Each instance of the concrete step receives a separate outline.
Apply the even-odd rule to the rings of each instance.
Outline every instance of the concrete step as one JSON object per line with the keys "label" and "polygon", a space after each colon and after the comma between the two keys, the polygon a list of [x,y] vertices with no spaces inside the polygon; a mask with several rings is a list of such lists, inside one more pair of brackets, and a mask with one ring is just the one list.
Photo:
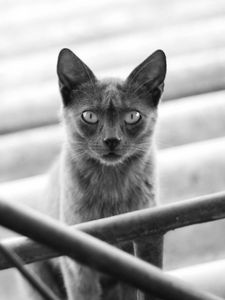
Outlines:
{"label": "concrete step", "polygon": [[225,189],[225,142],[225,137],[216,139],[166,149],[160,152],[158,156],[160,185],[160,198],[164,204],[173,201],[177,201],[201,195],[217,192]]}
{"label": "concrete step", "polygon": [[[48,49],[53,57],[60,47],[72,47],[83,54],[87,53],[88,58],[90,55],[87,49],[92,48],[95,53],[98,49],[98,44],[106,50],[101,66],[113,66],[120,61],[127,63],[135,59],[136,53],[144,57],[154,50],[153,46],[163,48],[169,55],[180,54],[185,52],[201,50],[225,46],[222,38],[225,28],[223,14],[213,16],[189,21],[184,18],[177,24],[175,17],[171,23],[167,18],[162,22],[158,14],[165,14],[166,10],[161,11],[159,5],[150,10],[151,6],[149,4],[140,6],[138,2],[134,2],[131,9],[127,10],[127,4],[121,6],[115,6],[100,15],[101,11],[96,14],[92,14],[86,18],[81,15],[77,17],[72,16],[72,11],[70,11],[71,16],[63,20],[57,19],[51,22],[47,18],[38,23],[33,25],[29,23],[32,28],[32,33],[28,30],[19,26],[8,29],[10,24],[6,22],[7,28],[2,31],[2,43],[0,47],[1,60],[8,61],[16,59],[24,58],[29,54],[39,54]],[[177,41],[177,46],[173,47],[173,41]],[[106,53],[110,56],[110,63],[106,57]],[[90,23],[93,29],[90,32]],[[114,46],[109,48],[109,44]],[[120,58],[118,51],[120,48]],[[127,49],[132,49],[132,51],[127,51]],[[158,22],[156,22],[156,15]]]}
{"label": "concrete step", "polygon": [[184,268],[174,270],[169,272],[172,276],[176,276],[180,279],[184,280],[196,287],[196,288],[204,290],[209,292],[220,297],[225,298],[225,287],[224,283],[225,263],[225,259],[221,260],[213,261],[207,263],[191,266]]}
{"label": "concrete step", "polygon": [[[45,29],[52,24],[64,22],[66,23],[68,20],[80,18],[81,17],[87,21],[93,14],[98,15],[110,13],[110,10],[120,10],[124,11],[128,4],[132,4],[130,8],[132,9],[132,6],[137,6],[138,1],[134,0],[129,1],[125,0],[120,1],[116,0],[114,1],[110,0],[106,2],[102,0],[98,0],[96,4],[89,0],[76,1],[68,0],[67,1],[66,5],[59,0],[49,0],[45,1],[41,0],[37,2],[32,2],[24,0],[21,0],[19,4],[13,0],[9,0],[5,6],[2,2],[1,6],[4,13],[0,21],[0,26],[6,33],[13,34],[22,30],[26,31],[28,26],[32,26],[32,28],[37,29],[38,25],[40,30]],[[210,13],[210,8],[203,9],[203,15],[219,14],[220,10],[218,9],[213,9],[212,1],[208,0],[210,5],[212,6],[212,10]],[[142,5],[138,5],[146,8],[147,1],[142,0]],[[154,0],[154,7],[156,1]]]}
{"label": "concrete step", "polygon": [[48,127],[43,127],[18,133],[12,133],[14,134],[0,136],[0,155],[5,158],[0,160],[0,181],[11,180],[18,178],[31,176],[43,173],[47,171],[56,158],[60,151],[61,147],[62,140],[61,133],[59,126],[50,126]]}
{"label": "concrete step", "polygon": [[159,117],[157,131],[157,143],[160,149],[167,148],[200,141],[221,137],[225,135],[225,94],[224,90],[219,92],[216,92],[178,99],[173,101],[166,102],[162,102],[161,106],[159,106]]}
{"label": "concrete step", "polygon": [[[160,149],[162,149],[205,140],[223,137],[225,133],[225,92],[217,92],[168,102],[162,103],[159,109],[159,119],[157,139],[157,143]],[[62,130],[58,124],[53,126],[48,126],[6,135],[0,136],[0,157],[5,158],[0,161],[0,181],[12,180],[18,178],[31,176],[43,173],[49,168],[60,151],[62,140]],[[6,115],[0,113],[1,124],[3,128],[11,125],[16,118],[13,119]],[[34,116],[25,112],[28,118]]]}
{"label": "concrete step", "polygon": [[[45,27],[51,23],[56,21],[61,22],[66,22],[71,19],[78,18],[82,16],[84,20],[88,20],[92,17],[93,13],[101,15],[104,14],[108,16],[112,11],[116,10],[121,12],[126,15],[128,10],[132,11],[133,7],[139,12],[140,7],[144,7],[149,13],[149,18],[148,23],[157,26],[167,23],[192,21],[196,19],[207,18],[213,16],[217,16],[224,13],[225,9],[224,2],[221,0],[217,0],[217,6],[213,0],[199,0],[197,3],[193,0],[183,3],[177,0],[171,0],[169,4],[168,1],[164,0],[159,1],[153,0],[151,2],[142,0],[140,6],[140,2],[135,0],[131,1],[126,0],[118,1],[114,1],[110,0],[106,2],[101,0],[97,0],[97,5],[89,0],[75,1],[77,2],[67,0],[67,5],[63,5],[61,1],[52,0],[44,1],[43,0],[33,3],[29,1],[21,0],[19,4],[12,0],[1,1],[1,6],[4,13],[0,21],[1,28],[8,29],[9,33],[12,31],[19,31],[29,24],[35,29],[36,29],[35,25],[40,24],[40,29],[42,29],[42,23]],[[193,5],[195,5],[195,10],[193,10]]]}

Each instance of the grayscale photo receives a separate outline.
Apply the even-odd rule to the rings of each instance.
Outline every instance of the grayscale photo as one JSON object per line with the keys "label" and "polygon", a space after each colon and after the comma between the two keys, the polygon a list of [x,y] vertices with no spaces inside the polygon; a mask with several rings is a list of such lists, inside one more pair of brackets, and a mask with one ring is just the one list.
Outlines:
{"label": "grayscale photo", "polygon": [[225,1],[221,0],[128,0],[38,0],[0,0],[0,256],[0,300],[225,300],[225,54]]}

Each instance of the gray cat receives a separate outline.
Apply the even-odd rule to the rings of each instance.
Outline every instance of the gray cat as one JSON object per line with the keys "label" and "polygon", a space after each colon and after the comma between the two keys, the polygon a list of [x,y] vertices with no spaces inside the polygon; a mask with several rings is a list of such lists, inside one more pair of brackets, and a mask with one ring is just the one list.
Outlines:
{"label": "gray cat", "polygon": [[[125,81],[110,79],[99,81],[88,67],[73,53],[67,49],[63,49],[59,55],[57,69],[59,80],[59,85],[63,103],[62,114],[62,122],[64,126],[65,139],[60,160],[52,175],[50,190],[50,196],[46,204],[46,212],[70,225],[150,207],[156,205],[155,162],[154,129],[157,117],[157,107],[163,91],[166,68],[166,58],[164,52],[160,50],[156,51],[135,69]],[[52,262],[36,264],[35,268],[41,273],[44,279],[62,299],[74,300],[125,299],[134,299],[134,291],[124,285],[117,284],[116,280],[98,273],[65,257],[58,260]],[[133,253],[133,247],[129,244],[120,246],[127,251]],[[64,288],[59,286],[63,279]]]}

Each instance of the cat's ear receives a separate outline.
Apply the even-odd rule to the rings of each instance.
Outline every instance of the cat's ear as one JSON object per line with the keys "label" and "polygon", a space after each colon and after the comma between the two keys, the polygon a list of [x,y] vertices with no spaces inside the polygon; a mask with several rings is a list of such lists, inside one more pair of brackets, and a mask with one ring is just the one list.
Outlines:
{"label": "cat's ear", "polygon": [[134,69],[127,79],[128,86],[132,89],[133,86],[135,93],[142,92],[140,91],[144,88],[150,96],[152,103],[155,107],[158,105],[164,86],[164,82],[166,74],[166,58],[165,53],[161,50],[157,50],[145,60],[137,67]]}
{"label": "cat's ear", "polygon": [[77,90],[83,84],[89,82],[93,83],[97,80],[94,75],[84,62],[83,62],[70,50],[65,48],[60,51],[58,58],[57,68],[57,72],[59,80],[59,85],[60,89],[63,99],[65,105],[69,104],[70,94],[71,90]]}

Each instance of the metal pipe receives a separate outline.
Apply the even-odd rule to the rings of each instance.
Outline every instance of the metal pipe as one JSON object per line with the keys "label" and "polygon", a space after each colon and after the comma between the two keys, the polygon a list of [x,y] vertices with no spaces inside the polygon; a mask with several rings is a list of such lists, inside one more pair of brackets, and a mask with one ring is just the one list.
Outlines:
{"label": "metal pipe", "polygon": [[52,291],[52,290],[48,288],[49,287],[45,285],[45,283],[41,281],[38,277],[29,270],[29,271],[24,267],[23,262],[18,255],[14,253],[4,245],[3,246],[0,242],[0,250],[4,255],[17,269],[21,274],[28,282],[31,286],[33,286],[36,291],[45,299],[50,300],[60,300]]}
{"label": "metal pipe", "polygon": [[159,269],[108,244],[77,230],[72,230],[67,226],[44,215],[36,212],[24,206],[0,200],[0,224],[19,233],[27,236],[41,243],[43,243],[76,260],[79,262],[97,270],[107,273],[143,291],[165,299],[172,300],[176,299],[185,300],[221,300],[221,298],[198,290],[181,281],[175,279],[164,273]]}
{"label": "metal pipe", "polygon": [[[174,229],[186,226],[225,218],[225,192],[208,195],[189,200],[154,208],[137,211],[107,218],[93,221],[73,226],[70,228],[78,229],[94,236],[110,243],[116,244],[116,243],[129,240],[134,240],[141,237],[145,237],[150,235],[161,234]],[[25,263],[29,263],[58,256],[60,254],[54,249],[50,249],[26,238],[22,237],[20,238],[12,238],[5,241],[6,245],[12,249],[22,258]],[[10,263],[6,261],[4,257],[0,256],[0,270],[11,267]]]}

